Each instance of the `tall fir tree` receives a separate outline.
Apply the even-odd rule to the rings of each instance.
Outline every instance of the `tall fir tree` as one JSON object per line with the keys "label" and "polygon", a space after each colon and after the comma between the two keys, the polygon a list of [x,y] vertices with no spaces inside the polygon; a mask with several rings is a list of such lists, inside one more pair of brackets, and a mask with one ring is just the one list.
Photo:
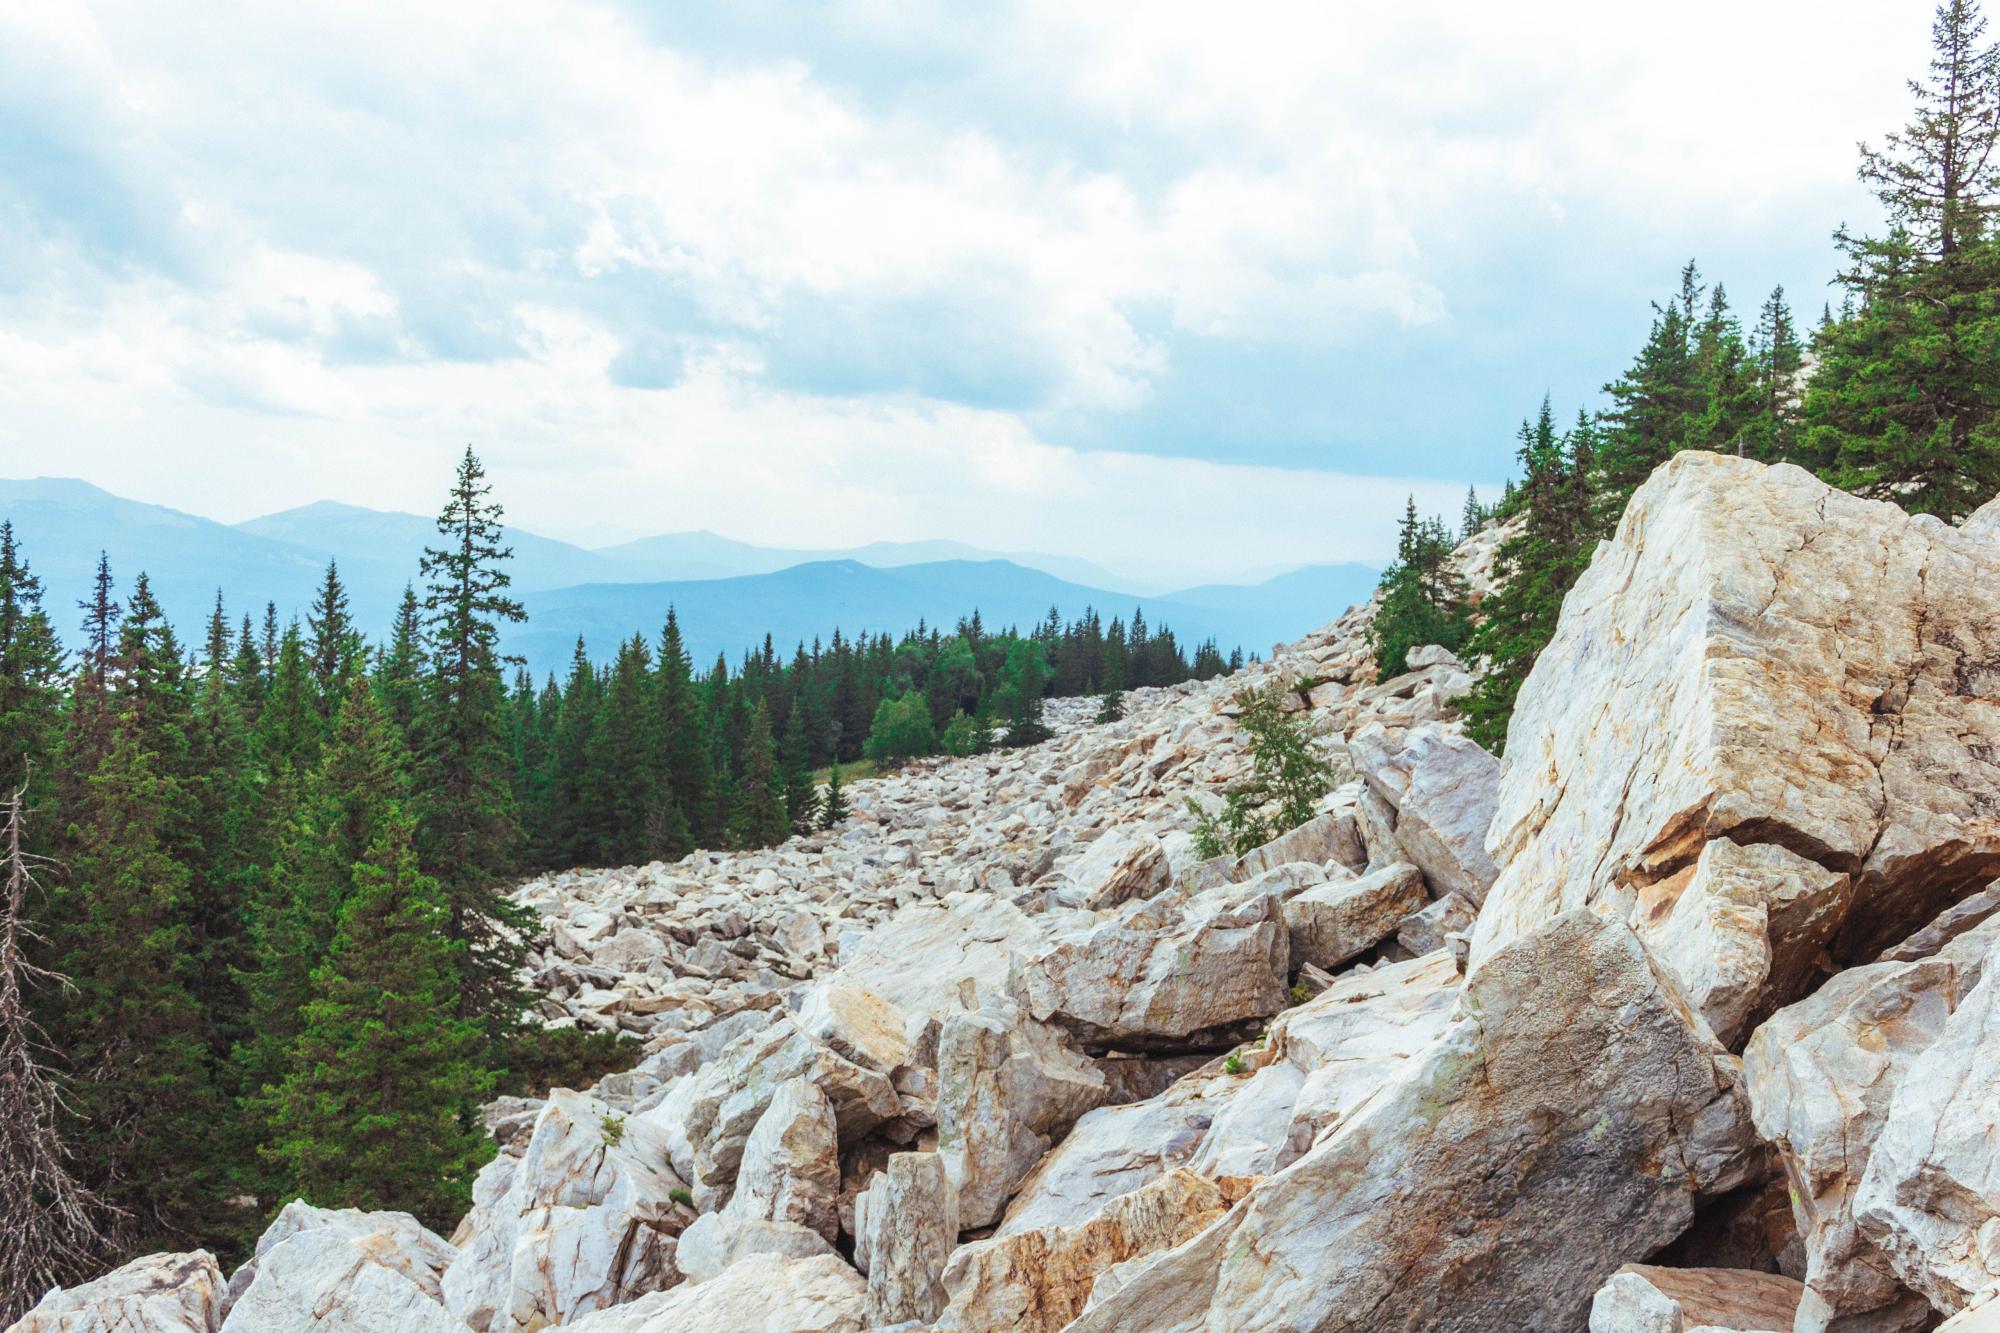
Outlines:
{"label": "tall fir tree", "polygon": [[1836,485],[1955,521],[2000,490],[2000,287],[2000,243],[1994,237],[1990,214],[2000,182],[2000,56],[1985,39],[1985,22],[1973,0],[1946,0],[1935,13],[1929,78],[1910,84],[1917,105],[1913,120],[1876,150],[1863,145],[1860,175],[1883,203],[1890,226],[1884,237],[1866,237],[1842,228],[1835,237],[1847,257],[1845,314],[1815,338],[1817,367],[1806,395],[1803,456]]}
{"label": "tall fir tree", "polygon": [[774,845],[784,841],[791,833],[791,821],[786,808],[768,707],[760,700],[755,708],[745,741],[736,795],[737,801],[730,828],[731,840],[734,846],[749,848]]}
{"label": "tall fir tree", "polygon": [[11,521],[0,521],[0,795],[25,789],[23,826],[34,827],[35,817],[54,790],[52,762],[61,733],[64,686],[63,653],[44,606],[41,580],[33,574],[18,544]]}
{"label": "tall fir tree", "polygon": [[289,1190],[325,1206],[409,1211],[432,1227],[445,1228],[469,1206],[472,1175],[494,1152],[476,1112],[493,1081],[478,1062],[485,1035],[480,1023],[464,1017],[457,993],[465,945],[450,938],[444,892],[417,864],[411,819],[393,808],[353,875],[326,958],[311,974],[311,990],[285,1080],[266,1101],[272,1140],[266,1152]]}
{"label": "tall fir tree", "polygon": [[363,641],[351,615],[348,596],[335,561],[330,560],[307,616],[308,640],[306,646],[317,705],[322,718],[330,719],[343,704],[348,679],[359,670]]}
{"label": "tall fir tree", "polygon": [[477,1015],[496,1038],[513,1034],[526,999],[517,977],[535,921],[501,891],[517,863],[521,830],[514,809],[504,681],[498,643],[500,626],[526,618],[520,604],[508,595],[511,549],[503,544],[502,511],[470,446],[458,465],[452,493],[436,522],[441,544],[426,548],[422,559],[424,624],[431,658],[415,729],[418,847],[423,865],[442,887],[450,938],[465,946],[459,960],[465,974],[458,995],[467,1015]]}

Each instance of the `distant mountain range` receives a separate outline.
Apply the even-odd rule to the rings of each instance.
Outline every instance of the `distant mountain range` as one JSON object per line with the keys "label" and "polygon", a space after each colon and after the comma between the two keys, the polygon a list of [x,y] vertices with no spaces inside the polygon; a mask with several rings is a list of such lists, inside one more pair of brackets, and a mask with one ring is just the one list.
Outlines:
{"label": "distant mountain range", "polygon": [[[768,632],[782,653],[834,631],[902,631],[922,620],[949,626],[976,608],[989,626],[1032,625],[1054,607],[1067,619],[1093,606],[1108,620],[1142,607],[1151,625],[1169,624],[1187,646],[1212,636],[1223,648],[1259,652],[1331,619],[1371,592],[1377,571],[1357,564],[1309,566],[1251,585],[1216,584],[1170,592],[1136,588],[1086,560],[1032,553],[994,553],[949,540],[871,545],[841,552],[760,547],[703,531],[668,534],[595,550],[510,528],[510,573],[531,617],[505,640],[539,674],[567,663],[579,633],[600,661],[635,631],[654,638],[669,606],[676,608],[697,663],[759,645]],[[283,615],[303,614],[330,558],[338,561],[357,620],[375,635],[388,625],[404,585],[416,579],[419,553],[436,536],[432,519],[323,502],[231,525],[120,497],[76,479],[0,481],[0,516],[12,521],[62,634],[75,637],[75,602],[87,594],[100,550],[107,553],[121,590],[142,569],[185,641],[197,636],[221,588],[233,619],[274,601]]]}

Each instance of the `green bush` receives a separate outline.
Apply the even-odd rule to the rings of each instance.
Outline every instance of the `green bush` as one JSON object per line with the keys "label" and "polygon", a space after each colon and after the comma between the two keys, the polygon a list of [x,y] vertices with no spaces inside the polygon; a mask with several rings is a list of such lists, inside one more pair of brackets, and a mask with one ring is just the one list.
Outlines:
{"label": "green bush", "polygon": [[864,744],[864,756],[879,765],[892,766],[938,752],[938,742],[926,701],[921,694],[912,691],[898,698],[883,700],[876,710],[869,735]]}
{"label": "green bush", "polygon": [[630,1069],[642,1055],[641,1042],[623,1034],[589,1032],[576,1028],[526,1027],[513,1039],[506,1050],[506,1067],[495,1090],[504,1095],[540,1097],[553,1087],[586,1088],[607,1074]]}
{"label": "green bush", "polygon": [[1222,811],[1210,813],[1191,797],[1187,803],[1197,822],[1194,831],[1197,852],[1205,858],[1246,853],[1311,820],[1317,803],[1333,785],[1333,771],[1307,721],[1309,713],[1284,711],[1284,691],[1275,685],[1260,691],[1242,691],[1236,698],[1241,711],[1238,726],[1249,738],[1253,776],[1225,791]]}

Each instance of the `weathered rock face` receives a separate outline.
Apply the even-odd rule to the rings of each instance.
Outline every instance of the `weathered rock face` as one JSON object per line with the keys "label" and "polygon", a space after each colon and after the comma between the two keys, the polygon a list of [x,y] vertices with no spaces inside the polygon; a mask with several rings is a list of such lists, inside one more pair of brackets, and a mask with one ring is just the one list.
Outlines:
{"label": "weathered rock face", "polygon": [[712,1281],[746,1259],[757,1256],[796,1260],[835,1254],[832,1246],[818,1232],[797,1224],[748,1216],[725,1209],[723,1213],[702,1215],[682,1234],[675,1258],[681,1275],[689,1285]]}
{"label": "weathered rock face", "polygon": [[959,1230],[955,1193],[941,1158],[936,1153],[898,1153],[889,1158],[887,1169],[857,1201],[857,1251],[866,1251],[868,1318],[874,1326],[933,1319],[944,1307],[945,1295],[941,1280],[947,1258],[956,1246]]}
{"label": "weathered rock face", "polygon": [[869,1326],[864,1320],[865,1285],[852,1268],[834,1255],[795,1260],[761,1254],[738,1262],[711,1280],[642,1297],[632,1303],[584,1317],[570,1326],[580,1333],[692,1333],[696,1330],[728,1330],[732,1333],[860,1333]]}
{"label": "weathered rock face", "polygon": [[463,1325],[489,1333],[523,1333],[558,1325],[672,1283],[675,1238],[689,1216],[671,1197],[683,1184],[667,1165],[666,1134],[643,1116],[619,1116],[604,1103],[582,1093],[558,1090],[550,1096],[521,1158],[500,1157],[483,1169],[475,1188],[475,1206],[459,1230],[461,1248],[443,1275],[442,1300]]}
{"label": "weathered rock face", "polygon": [[247,1283],[232,1282],[229,1306],[220,1328],[231,1333],[361,1333],[365,1330],[394,1329],[425,1333],[456,1333],[466,1326],[443,1305],[440,1277],[457,1256],[453,1248],[404,1213],[321,1210],[295,1201],[285,1209],[257,1245]]}
{"label": "weathered rock face", "polygon": [[1098,1275],[1113,1266],[1175,1245],[1196,1234],[1225,1211],[1224,1195],[1214,1183],[1184,1169],[1178,1169],[1110,1203],[1100,1215],[1076,1226],[1023,1232],[972,1243],[958,1249],[942,1277],[950,1302],[934,1324],[939,1333],[981,1333],[1006,1328],[1024,1333],[1057,1333],[1085,1309]]}
{"label": "weathered rock face", "polygon": [[1169,886],[1173,876],[1169,857],[1159,838],[1146,832],[1126,833],[1114,829],[1091,844],[1066,871],[1076,904],[1089,909],[1105,909],[1131,900],[1149,897]]}
{"label": "weathered rock face", "polygon": [[1725,1044],[1736,1048],[1756,1024],[1804,992],[1815,973],[1815,966],[1848,909],[1850,878],[1770,843],[1741,844],[1726,839],[1708,842],[1693,865],[1641,891],[1632,922],[1651,952],[1674,973],[1691,1002]]}
{"label": "weathered rock face", "polygon": [[1692,1019],[1627,927],[1572,913],[1500,951],[1467,983],[1462,1016],[1306,1157],[1254,1189],[1243,1203],[1192,1241],[1162,1255],[1074,1325],[1074,1333],[1138,1327],[1163,1330],[1488,1330],[1580,1327],[1594,1291],[1629,1254],[1650,1252],[1685,1229],[1700,1194],[1739,1182],[1754,1154],[1732,1062]]}
{"label": "weathered rock face", "polygon": [[8,1333],[214,1333],[222,1317],[224,1282],[214,1257],[203,1250],[177,1254],[157,1254],[139,1258],[103,1277],[74,1288],[53,1290],[10,1329]]}
{"label": "weathered rock face", "polygon": [[1936,1333],[2000,1333],[2000,1291],[1988,1295],[1984,1303],[1952,1317],[1939,1326]]}
{"label": "weathered rock face", "polygon": [[1980,964],[1980,980],[1942,1025],[1934,1042],[1914,1059],[1896,1089],[1852,1205],[1862,1232],[1881,1250],[1899,1277],[1942,1311],[1958,1311],[1982,1293],[2000,1286],[2000,941],[1998,937]]}
{"label": "weathered rock face", "polygon": [[1497,802],[1501,765],[1490,753],[1458,733],[1432,722],[1399,732],[1377,723],[1356,734],[1348,743],[1349,756],[1369,786],[1395,810],[1394,837],[1407,859],[1421,868],[1435,896],[1457,893],[1476,906],[1483,902],[1499,871],[1485,848],[1485,839]]}
{"label": "weathered rock face", "polygon": [[1137,1046],[1168,1044],[1197,1045],[1242,1023],[1276,1014],[1286,1004],[1287,930],[1278,902],[1269,896],[1209,911],[1181,907],[1168,896],[1130,905],[1109,921],[1060,931],[1036,949],[1017,955],[1008,985],[1009,994],[1037,1021],[1056,1023],[1085,1043]]}
{"label": "weathered rock face", "polygon": [[1285,901],[1282,908],[1289,936],[1289,957],[1292,964],[1309,963],[1332,971],[1379,944],[1428,904],[1422,874],[1414,865],[1398,864],[1377,869],[1355,879],[1331,882],[1305,891]]}
{"label": "weathered rock face", "polygon": [[1596,1293],[1590,1314],[1589,1333],[1673,1333],[1700,1327],[1749,1333],[1790,1333],[1803,1289],[1797,1281],[1776,1274],[1732,1269],[1682,1269],[1625,1265]]}
{"label": "weathered rock face", "polygon": [[996,1223],[1015,1187],[1077,1119],[1107,1098],[1107,1080],[1097,1066],[1076,1052],[1060,1029],[1027,1018],[1013,1002],[992,996],[979,1010],[955,1014],[944,1023],[938,1042],[937,1148],[956,1189],[959,1227],[969,1229]]}
{"label": "weathered rock face", "polygon": [[837,1236],[839,1187],[838,1132],[832,1106],[816,1084],[798,1077],[780,1086],[747,1142],[729,1209],[744,1216],[799,1225],[814,1231],[830,1242]]}
{"label": "weathered rock face", "polygon": [[[1932,958],[1902,963],[1878,963],[1838,973],[1808,999],[1781,1010],[1754,1033],[1744,1053],[1744,1072],[1758,1130],[1782,1155],[1807,1253],[1806,1293],[1798,1324],[1802,1333],[1826,1329],[1887,1330],[1924,1327],[1931,1316],[1930,1305],[1905,1289],[1888,1257],[1858,1224],[1855,1199],[1898,1090],[1977,984],[2000,922],[1961,935]],[[1881,1184],[1893,1195],[1888,1171]]]}
{"label": "weathered rock face", "polygon": [[1852,903],[1831,944],[1839,960],[1864,960],[2000,873],[2000,768],[1989,759],[2000,739],[2000,545],[1827,487],[1800,469],[1687,452],[1666,463],[1634,496],[1617,531],[1567,597],[1559,629],[1520,692],[1488,846],[1504,868],[1474,936],[1473,964],[1541,921],[1576,906],[1625,917],[1638,891],[1694,862],[1709,841],[1776,844],[1853,879]]}

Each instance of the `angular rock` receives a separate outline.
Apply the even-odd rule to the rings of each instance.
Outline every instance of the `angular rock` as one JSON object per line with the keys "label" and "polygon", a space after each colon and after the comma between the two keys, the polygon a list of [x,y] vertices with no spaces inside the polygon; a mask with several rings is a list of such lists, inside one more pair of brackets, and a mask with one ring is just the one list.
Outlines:
{"label": "angular rock", "polygon": [[1015,1187],[1079,1117],[1107,1099],[1107,1080],[1097,1065],[1075,1052],[1060,1029],[1027,1018],[1014,1003],[995,997],[975,1011],[955,1014],[944,1023],[938,1042],[937,1148],[956,1190],[959,1226],[967,1230],[996,1223]]}
{"label": "angular rock", "polygon": [[96,1280],[71,1288],[50,1290],[8,1333],[215,1333],[222,1317],[224,1282],[214,1257],[205,1251],[142,1256]]}
{"label": "angular rock", "polygon": [[2000,1286],[2000,940],[1995,941],[1981,964],[1981,980],[1943,1023],[1936,1040],[1914,1059],[1897,1088],[1852,1204],[1861,1230],[1885,1256],[1899,1277],[1943,1312],[1962,1311],[1977,1295]]}
{"label": "angular rock", "polygon": [[584,1094],[560,1089],[552,1093],[521,1159],[498,1158],[483,1169],[475,1186],[474,1207],[459,1229],[461,1248],[442,1277],[443,1302],[464,1325],[485,1333],[524,1333],[559,1324],[671,1283],[673,1254],[682,1214],[672,1195],[683,1185],[667,1164],[666,1134],[646,1116],[619,1116],[604,1103]]}
{"label": "angular rock", "polygon": [[675,1265],[687,1283],[709,1282],[744,1260],[756,1256],[772,1256],[789,1261],[835,1254],[833,1247],[818,1232],[797,1224],[734,1213],[726,1209],[723,1213],[702,1215],[681,1235],[675,1255]]}
{"label": "angular rock", "polygon": [[1015,956],[1007,991],[1036,1021],[1057,1023],[1085,1043],[1130,1045],[1201,1044],[1222,1030],[1276,1013],[1286,1004],[1287,936],[1279,903],[1267,896],[1232,907],[1206,912],[1159,899],[1129,905],[1116,917],[1100,924],[1060,930],[1037,947]]}
{"label": "angular rock", "polygon": [[1870,958],[2000,871],[2000,703],[2000,544],[1830,488],[1799,468],[1684,451],[1662,466],[1634,495],[1617,530],[1567,597],[1557,632],[1519,692],[1488,849],[1504,868],[1474,935],[1473,963],[1553,914],[1584,905],[1622,918],[1638,890],[1693,863],[1706,843],[1720,838],[1774,844],[1854,878],[1852,904],[1831,946],[1840,962]]}
{"label": "angular rock", "polygon": [[1282,910],[1289,936],[1289,954],[1292,964],[1308,963],[1333,971],[1392,935],[1404,921],[1423,909],[1428,901],[1421,872],[1412,864],[1387,866],[1351,880],[1333,882],[1307,890],[1284,902]]}
{"label": "angular rock", "polygon": [[1850,878],[1770,843],[1741,844],[1725,839],[1708,842],[1692,866],[1640,891],[1632,925],[1657,959],[1673,971],[1689,1000],[1724,1044],[1736,1048],[1754,1026],[1803,994],[1816,974],[1816,964],[1848,910]]}
{"label": "angular rock", "polygon": [[1176,1245],[1194,1235],[1225,1211],[1224,1196],[1215,1184],[1187,1170],[1181,1168],[1111,1202],[1100,1215],[1077,1226],[1024,1232],[970,1243],[954,1252],[942,1278],[950,1301],[934,1325],[939,1333],[977,1333],[1002,1328],[1027,1333],[1056,1333],[1084,1311],[1097,1276],[1114,1265]]}
{"label": "angular rock", "polygon": [[1173,876],[1170,859],[1159,838],[1143,830],[1133,831],[1111,830],[1089,845],[1066,872],[1073,887],[1076,904],[1093,910],[1113,907],[1130,900],[1148,898],[1170,886]]}
{"label": "angular rock", "polygon": [[957,893],[941,902],[911,903],[871,930],[850,954],[843,945],[841,968],[828,976],[842,983],[862,986],[905,1015],[905,1037],[914,1044],[931,1021],[941,1021],[957,1007],[958,987],[969,981],[982,990],[1004,991],[1013,954],[1040,942],[1043,927],[1006,898],[983,892]]}
{"label": "angular rock", "polygon": [[1898,1088],[1979,981],[1989,946],[2000,934],[2000,919],[1951,940],[1936,956],[1911,962],[1870,964],[1839,973],[1808,998],[1781,1010],[1755,1031],[1744,1051],[1744,1074],[1758,1131],[1776,1146],[1783,1160],[1807,1257],[1806,1286],[1798,1327],[1804,1333],[1828,1328],[1894,1330],[1926,1327],[1930,1304],[1906,1289],[1888,1258],[1861,1228],[1855,1213],[1856,1195]]}
{"label": "angular rock", "polygon": [[1751,1333],[1790,1333],[1803,1289],[1800,1283],[1777,1274],[1731,1269],[1677,1269],[1628,1264],[1619,1270],[1595,1296],[1590,1313],[1589,1333],[1675,1333],[1700,1326]]}
{"label": "angular rock", "polygon": [[356,1333],[380,1329],[408,1330],[412,1333],[456,1333],[466,1326],[443,1305],[440,1277],[457,1256],[454,1249],[404,1213],[317,1209],[296,1201],[287,1207],[259,1242],[246,1284],[236,1284],[221,1329],[231,1333]]}
{"label": "angular rock", "polygon": [[1461,1016],[1306,1157],[1254,1188],[1246,1200],[1194,1239],[1163,1254],[1072,1326],[1073,1333],[1123,1329],[1483,1330],[1580,1327],[1594,1292],[1629,1254],[1654,1251],[1688,1226],[1698,1197],[1738,1185],[1757,1158],[1731,1060],[1690,1016],[1628,928],[1581,912],[1562,917],[1496,954],[1468,981]]}
{"label": "angular rock", "polygon": [[779,1085],[802,1076],[822,1090],[833,1109],[841,1145],[851,1145],[872,1129],[902,1113],[902,1104],[888,1076],[845,1058],[803,1031],[790,1016],[780,1016],[765,1028],[739,1039],[716,1061],[680,1082],[658,1106],[635,1118],[661,1127],[675,1171],[691,1185],[699,1209],[716,1212],[728,1202],[750,1134],[769,1106]]}
{"label": "angular rock", "polygon": [[729,1208],[741,1216],[806,1226],[831,1243],[837,1236],[839,1191],[838,1130],[831,1103],[812,1081],[797,1077],[780,1086],[747,1141]]}
{"label": "angular rock", "polygon": [[1097,1215],[1110,1200],[1131,1192],[1189,1161],[1200,1148],[1219,1109],[1236,1093],[1237,1081],[1206,1075],[1185,1077],[1159,1096],[1126,1105],[1102,1107],[1083,1116],[1065,1138],[1024,1178],[996,1234],[1005,1235],[1079,1224]]}
{"label": "angular rock", "polygon": [[1462,734],[1437,723],[1423,724],[1398,735],[1376,724],[1350,739],[1350,755],[1369,786],[1397,810],[1392,833],[1406,858],[1423,870],[1434,896],[1456,892],[1476,906],[1482,903],[1499,872],[1484,843],[1496,807],[1501,769],[1499,760]]}
{"label": "angular rock", "polygon": [[1445,949],[1449,935],[1466,933],[1475,925],[1477,913],[1472,904],[1456,893],[1449,893],[1426,906],[1406,919],[1398,926],[1395,937],[1397,943],[1416,957]]}
{"label": "angular rock", "polygon": [[1954,1316],[1938,1326],[1936,1333],[2000,1333],[2000,1290],[1988,1294],[1983,1303]]}
{"label": "angular rock", "polygon": [[1319,816],[1238,858],[1232,869],[1231,878],[1239,881],[1253,878],[1279,866],[1294,862],[1337,863],[1357,870],[1368,862],[1355,816],[1350,811],[1334,811]]}
{"label": "angular rock", "polygon": [[627,1305],[587,1316],[566,1327],[581,1333],[689,1333],[726,1330],[730,1333],[860,1333],[869,1326],[864,1320],[865,1284],[856,1272],[836,1256],[791,1260],[760,1254],[737,1263],[710,1280],[644,1296]]}
{"label": "angular rock", "polygon": [[1953,939],[1977,927],[2000,912],[2000,880],[1955,904],[1928,925],[1882,953],[1875,961],[1882,962],[1911,961],[1936,954]]}
{"label": "angular rock", "polygon": [[955,1194],[942,1160],[936,1153],[898,1153],[889,1158],[887,1169],[857,1201],[857,1251],[867,1251],[867,1312],[870,1323],[881,1326],[907,1320],[927,1321],[935,1318],[946,1304],[941,1278],[947,1258],[956,1246],[959,1230]]}

